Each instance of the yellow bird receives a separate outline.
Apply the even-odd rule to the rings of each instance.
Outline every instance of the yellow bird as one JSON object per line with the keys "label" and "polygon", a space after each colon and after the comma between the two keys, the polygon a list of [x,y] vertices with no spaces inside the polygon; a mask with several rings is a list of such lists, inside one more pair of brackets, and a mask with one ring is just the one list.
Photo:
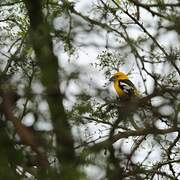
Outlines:
{"label": "yellow bird", "polygon": [[110,79],[110,82],[111,80],[114,84],[114,87],[116,91],[120,98],[121,97],[130,98],[138,95],[137,89],[136,89],[135,85],[131,82],[126,74],[122,72],[118,72],[114,74]]}

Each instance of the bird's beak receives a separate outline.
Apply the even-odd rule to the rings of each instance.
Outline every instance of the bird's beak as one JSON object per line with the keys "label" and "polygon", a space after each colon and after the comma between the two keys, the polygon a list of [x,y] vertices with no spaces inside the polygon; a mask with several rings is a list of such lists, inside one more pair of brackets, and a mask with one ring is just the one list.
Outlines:
{"label": "bird's beak", "polygon": [[113,76],[108,80],[111,82],[115,81],[117,79]]}

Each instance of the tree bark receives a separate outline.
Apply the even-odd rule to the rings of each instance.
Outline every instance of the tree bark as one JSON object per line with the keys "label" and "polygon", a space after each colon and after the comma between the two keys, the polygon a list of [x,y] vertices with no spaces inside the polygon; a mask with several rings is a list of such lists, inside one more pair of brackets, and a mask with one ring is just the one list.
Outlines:
{"label": "tree bark", "polygon": [[60,167],[61,167],[60,171],[63,179],[67,179],[69,172],[72,172],[74,169],[75,156],[74,147],[73,137],[72,137],[70,125],[67,119],[66,113],[63,104],[63,95],[60,90],[59,85],[58,63],[58,59],[53,53],[53,48],[52,39],[50,35],[50,29],[49,25],[45,19],[42,11],[43,9],[41,0],[24,0],[27,9],[30,22],[30,39],[34,50],[36,55],[37,61],[41,71],[41,81],[45,88],[46,89],[47,99],[51,115],[51,119],[56,136],[56,146],[57,144],[56,150],[57,156],[60,163]]}

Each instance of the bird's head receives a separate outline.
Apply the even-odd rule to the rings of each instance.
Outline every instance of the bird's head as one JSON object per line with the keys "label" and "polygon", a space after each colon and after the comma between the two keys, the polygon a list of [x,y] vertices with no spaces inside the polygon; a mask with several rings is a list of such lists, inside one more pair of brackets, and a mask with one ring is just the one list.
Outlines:
{"label": "bird's head", "polygon": [[116,72],[109,80],[113,82],[117,80],[124,80],[128,79],[128,77],[125,73],[121,72]]}

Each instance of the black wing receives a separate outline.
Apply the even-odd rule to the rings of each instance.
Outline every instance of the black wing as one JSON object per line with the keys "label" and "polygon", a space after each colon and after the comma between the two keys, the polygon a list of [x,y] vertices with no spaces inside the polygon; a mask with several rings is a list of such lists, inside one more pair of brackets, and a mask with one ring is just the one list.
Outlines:
{"label": "black wing", "polygon": [[135,89],[136,89],[134,85],[131,81],[127,79],[128,80],[120,80],[119,83],[120,88],[124,91],[123,92],[129,96],[131,96],[135,95]]}

